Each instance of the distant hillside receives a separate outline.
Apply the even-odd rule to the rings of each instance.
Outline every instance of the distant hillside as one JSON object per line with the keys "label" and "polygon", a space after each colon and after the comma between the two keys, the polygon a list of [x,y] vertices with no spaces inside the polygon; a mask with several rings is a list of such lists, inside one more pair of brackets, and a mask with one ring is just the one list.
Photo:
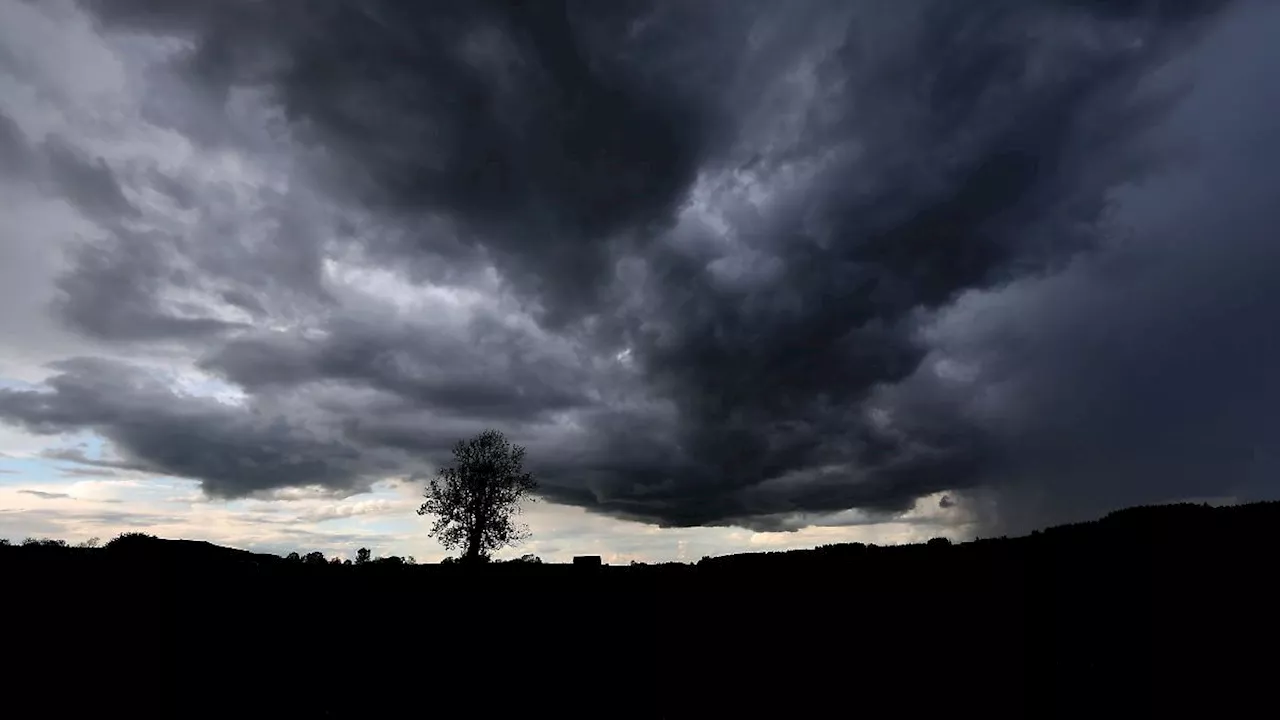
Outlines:
{"label": "distant hillside", "polygon": [[[637,564],[599,568],[594,571],[616,578],[622,571],[653,578],[655,572],[688,576],[689,570],[812,570],[853,562],[884,564],[921,562],[927,559],[978,555],[1015,557],[1029,552],[1046,551],[1087,555],[1102,552],[1118,558],[1137,552],[1186,552],[1229,544],[1264,546],[1278,542],[1272,528],[1280,526],[1280,501],[1216,507],[1202,504],[1178,504],[1136,507],[1113,512],[1098,520],[1053,527],[1017,537],[983,538],[957,544],[940,537],[924,543],[883,546],[859,543],[832,544],[809,549],[746,553],[704,558],[696,564],[673,563]],[[284,569],[297,564],[330,567],[340,563],[327,561],[317,553],[288,558],[221,546],[204,541],[159,538],[141,533],[128,533],[97,549],[72,547],[54,541],[0,546],[0,562],[16,562],[22,559],[45,563],[81,558],[114,564],[214,569]],[[559,574],[569,569],[567,565],[510,562],[491,565],[489,572]],[[408,568],[400,558],[382,558],[376,565]],[[415,573],[432,567],[456,573],[461,569],[444,565],[413,566]],[[576,568],[578,575],[593,570]]]}
{"label": "distant hillside", "polygon": [[282,558],[273,554],[259,553],[217,545],[206,541],[175,539],[165,539],[144,535],[122,536],[107,544],[103,551],[116,558],[160,563],[221,564],[273,564],[283,562]]}

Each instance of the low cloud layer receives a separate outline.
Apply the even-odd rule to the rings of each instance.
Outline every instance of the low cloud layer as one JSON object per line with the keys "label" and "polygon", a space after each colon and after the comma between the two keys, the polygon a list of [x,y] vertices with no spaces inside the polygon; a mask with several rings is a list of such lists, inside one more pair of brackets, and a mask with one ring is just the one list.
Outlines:
{"label": "low cloud layer", "polygon": [[[1276,460],[1266,452],[1278,394],[1267,372],[1280,358],[1265,328],[1280,303],[1269,277],[1280,261],[1269,235],[1280,176],[1280,82],[1267,73],[1280,11],[1264,2],[834,2],[290,2],[99,0],[38,5],[0,0],[6,35],[0,43],[0,184],[20,189],[28,219],[0,255],[34,263],[40,237],[61,237],[45,315],[0,320],[31,341],[26,356],[52,361],[39,385],[0,388],[0,420],[40,436],[88,431],[109,442],[114,464],[199,481],[208,496],[233,499],[310,485],[348,494],[433,471],[458,438],[495,426],[526,446],[548,501],[665,526],[731,525],[771,530],[899,515],[941,492],[992,530],[1020,530],[1133,504],[1190,497],[1266,497]],[[75,358],[53,342],[41,322],[75,337]],[[73,210],[76,225],[44,208],[54,200]]]}

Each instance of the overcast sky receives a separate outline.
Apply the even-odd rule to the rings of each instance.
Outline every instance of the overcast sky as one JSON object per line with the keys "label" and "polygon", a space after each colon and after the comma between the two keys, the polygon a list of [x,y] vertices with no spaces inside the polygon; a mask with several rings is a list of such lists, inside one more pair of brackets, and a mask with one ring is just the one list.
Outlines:
{"label": "overcast sky", "polygon": [[135,529],[262,550],[443,557],[415,510],[422,487],[458,440],[493,426],[526,447],[543,499],[528,511],[532,551],[551,561],[597,552],[610,561],[686,559],[753,549],[1015,533],[1148,502],[1277,498],[1280,318],[1280,131],[1280,3],[1257,0],[786,0],[439,2],[303,0],[0,0],[0,536],[82,539]]}

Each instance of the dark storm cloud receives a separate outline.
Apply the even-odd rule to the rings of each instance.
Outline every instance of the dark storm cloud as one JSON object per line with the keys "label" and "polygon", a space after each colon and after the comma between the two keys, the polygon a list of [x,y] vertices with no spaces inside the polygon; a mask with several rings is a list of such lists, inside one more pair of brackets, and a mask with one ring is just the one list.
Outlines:
{"label": "dark storm cloud", "polygon": [[114,173],[102,159],[86,156],[60,137],[51,137],[43,143],[41,149],[48,165],[49,178],[63,195],[84,212],[94,216],[104,216],[112,219],[134,215],[138,211],[126,198]]}
{"label": "dark storm cloud", "polygon": [[[635,354],[655,386],[676,400],[683,462],[641,473],[614,472],[600,507],[631,508],[681,524],[760,521],[770,513],[866,508],[888,512],[905,510],[921,495],[980,483],[995,451],[981,430],[936,408],[905,433],[888,433],[867,422],[862,403],[878,384],[899,382],[915,370],[927,350],[914,339],[913,313],[943,305],[965,289],[991,285],[1078,251],[1091,239],[1060,230],[1096,220],[1107,190],[1088,160],[1123,161],[1124,142],[1144,109],[1113,105],[1147,60],[1122,37],[1102,53],[1019,41],[1019,31],[1043,19],[1043,13],[994,3],[985,11],[937,4],[887,57],[868,56],[864,38],[854,36],[823,60],[822,72],[845,82],[845,94],[830,101],[825,126],[814,127],[806,140],[824,150],[865,137],[872,146],[847,164],[837,160],[794,206],[769,217],[747,214],[738,229],[770,265],[765,280],[726,290],[714,275],[709,257],[668,251],[650,252],[643,293],[651,303],[628,330]],[[1057,64],[1058,81],[1040,82],[1029,76],[1028,67]],[[860,62],[881,72],[859,73]],[[874,97],[878,106],[853,108]],[[1062,225],[1043,227],[1047,217]]]}
{"label": "dark storm cloud", "polygon": [[[226,496],[301,483],[353,487],[388,447],[434,461],[458,434],[493,423],[528,445],[549,499],[667,525],[738,524],[769,529],[793,529],[794,518],[855,507],[892,515],[932,492],[974,490],[1012,472],[1045,476],[1075,449],[1106,458],[1160,436],[1143,426],[1182,408],[1170,392],[1160,414],[1120,411],[1097,445],[1084,397],[1104,403],[1144,385],[1072,365],[1075,317],[1044,338],[1025,373],[1025,430],[1014,432],[975,414],[973,397],[929,376],[923,364],[945,349],[983,357],[994,373],[1022,348],[1004,345],[1003,329],[937,338],[921,332],[970,290],[1030,287],[1098,252],[1114,186],[1153,166],[1146,131],[1162,122],[1178,98],[1138,97],[1141,81],[1166,57],[1191,45],[1226,2],[986,2],[846,3],[161,2],[96,0],[84,4],[110,24],[192,39],[175,77],[213,113],[157,103],[150,117],[213,142],[238,143],[230,108],[237,89],[255,88],[279,104],[298,146],[319,150],[314,182],[363,214],[332,223],[366,259],[420,278],[468,280],[490,263],[549,331],[575,346],[574,354],[541,354],[549,341],[503,330],[485,347],[471,334],[365,316],[348,322],[318,281],[323,249],[309,217],[325,203],[292,202],[295,231],[275,234],[266,249],[238,244],[233,230],[199,237],[129,234],[83,254],[64,282],[64,315],[86,331],[113,340],[182,337],[206,343],[203,365],[246,388],[251,409],[337,381],[377,392],[314,412],[340,421],[320,439],[291,416],[270,429],[249,410],[101,380],[84,365],[68,366],[45,393],[2,392],[0,415],[42,432],[95,428],[140,462],[203,480],[209,492]],[[300,297],[325,332],[233,333],[229,322],[162,309],[160,290],[195,285],[267,321],[289,316]],[[1139,309],[1086,277],[1079,288],[1101,313],[1138,338],[1159,302]],[[1091,483],[1098,504],[1152,494],[1136,479],[1121,492]],[[1034,486],[1058,497],[1084,465]],[[175,189],[166,195],[207,209],[219,201]],[[1165,351],[1196,340],[1168,323]],[[1030,304],[1018,318],[1034,324],[1054,307]],[[1050,431],[1056,402],[1073,424]],[[1238,339],[1237,326],[1223,325],[1219,344]],[[1192,364],[1168,376],[1189,383]],[[1142,262],[1161,271],[1160,249]]]}
{"label": "dark storm cloud", "polygon": [[257,490],[311,484],[351,490],[367,487],[366,474],[386,471],[370,453],[363,454],[318,427],[309,427],[303,420],[286,418],[262,408],[229,406],[212,399],[181,396],[147,373],[110,361],[81,358],[59,364],[60,374],[47,381],[49,391],[23,391],[0,389],[0,417],[38,434],[58,434],[69,431],[93,430],[112,443],[125,459],[118,467],[200,479],[204,490],[214,497],[240,497]]}
{"label": "dark storm cloud", "polygon": [[1058,0],[1063,6],[1084,9],[1099,16],[1128,19],[1133,18],[1149,18],[1163,20],[1191,20],[1201,18],[1218,11],[1231,4],[1233,0]]}
{"label": "dark storm cloud", "polygon": [[0,111],[0,173],[18,179],[37,183],[57,195],[63,197],[80,211],[94,218],[116,219],[136,215],[137,210],[126,197],[115,174],[102,159],[90,156],[68,143],[64,138],[54,135],[33,146],[21,129],[10,117]]}
{"label": "dark storm cloud", "polygon": [[[733,46],[707,47],[680,40],[683,63],[660,66],[674,23],[708,41],[720,34],[720,5],[663,8],[667,28],[637,37],[637,24],[655,14],[648,4],[459,2],[431,3],[224,3],[215,10],[197,3],[89,3],[108,19],[197,36],[195,53],[183,61],[190,76],[222,94],[236,84],[271,85],[299,133],[336,153],[345,193],[354,193],[382,212],[433,213],[457,221],[462,235],[482,237],[486,250],[514,281],[538,295],[553,319],[578,313],[607,275],[609,237],[664,220],[696,172],[701,158],[727,127],[713,123],[714,112],[690,96],[704,87],[679,87],[722,78],[732,67]],[[425,237],[391,248],[412,255],[434,255],[437,238]]]}
{"label": "dark storm cloud", "polygon": [[80,246],[75,253],[73,269],[57,281],[60,293],[55,305],[56,311],[73,327],[95,338],[124,341],[198,337],[230,329],[236,325],[216,318],[184,316],[171,307],[166,308],[157,296],[160,289],[168,285],[180,287],[190,286],[192,279],[166,261],[164,253],[172,241],[159,232],[136,233],[121,229],[107,238]]}
{"label": "dark storm cloud", "polygon": [[83,450],[71,448],[45,450],[41,453],[41,457],[82,465],[87,467],[66,469],[62,470],[62,474],[103,475],[110,475],[119,470],[138,472],[146,472],[152,468],[144,464],[135,462],[89,457]]}
{"label": "dark storm cloud", "polygon": [[[200,341],[248,326],[251,319],[296,317],[299,313],[322,313],[333,303],[322,286],[321,243],[316,238],[329,218],[305,192],[283,193],[264,187],[258,189],[258,206],[245,210],[236,205],[234,188],[217,184],[192,186],[152,168],[147,174],[148,185],[182,205],[200,196],[191,225],[156,224],[149,227],[130,226],[117,219],[102,226],[106,236],[76,245],[70,253],[72,267],[57,280],[59,295],[54,307],[71,328],[96,339],[129,342],[163,340]],[[241,311],[243,319],[230,319],[210,309],[222,303]]]}
{"label": "dark storm cloud", "polygon": [[589,383],[594,379],[589,373],[566,363],[565,357],[547,352],[538,339],[508,330],[498,317],[476,316],[459,328],[427,322],[374,324],[345,319],[334,321],[321,339],[281,334],[242,337],[227,343],[202,361],[201,365],[252,391],[329,380],[355,381],[443,414],[477,415],[496,420],[531,420],[543,413],[563,411],[592,404]]}
{"label": "dark storm cloud", "polygon": [[[990,471],[1005,480],[992,523],[1004,530],[1023,531],[1042,523],[1087,518],[1119,506],[1194,498],[1270,499],[1275,496],[1274,420],[1280,397],[1273,370],[1280,361],[1280,343],[1271,329],[1280,310],[1280,291],[1272,278],[1280,263],[1280,246],[1275,241],[1280,138],[1273,119],[1280,110],[1280,84],[1260,70],[1270,62],[1267,38],[1280,27],[1280,11],[1258,3],[1231,19],[1206,43],[1196,77],[1200,86],[1161,127],[1158,136],[1191,149],[1194,171],[1171,173],[1124,192],[1117,220],[1132,229],[1051,279],[1015,283],[996,295],[967,297],[940,325],[936,342],[942,354],[978,368],[972,386],[986,395],[962,399],[1004,450],[1001,464]],[[935,401],[948,393],[931,386],[918,393]],[[934,405],[927,403],[916,412],[930,414]]]}
{"label": "dark storm cloud", "polygon": [[0,164],[5,174],[10,175],[24,176],[30,172],[35,163],[33,154],[20,127],[8,116],[0,111]]}
{"label": "dark storm cloud", "polygon": [[[168,232],[131,228],[126,223],[139,217],[139,210],[127,199],[117,173],[100,158],[93,157],[61,137],[51,136],[33,146],[13,119],[0,113],[0,171],[14,179],[32,183],[54,197],[62,198],[101,227],[104,236],[79,243],[70,253],[73,268],[59,279],[55,310],[73,328],[95,339],[124,340],[145,340],[198,337],[237,327],[231,323],[161,301],[160,289],[196,287],[206,281],[177,266],[172,259],[182,240]],[[152,177],[162,191],[178,192],[175,179],[152,171]],[[239,273],[252,279],[252,267]]]}

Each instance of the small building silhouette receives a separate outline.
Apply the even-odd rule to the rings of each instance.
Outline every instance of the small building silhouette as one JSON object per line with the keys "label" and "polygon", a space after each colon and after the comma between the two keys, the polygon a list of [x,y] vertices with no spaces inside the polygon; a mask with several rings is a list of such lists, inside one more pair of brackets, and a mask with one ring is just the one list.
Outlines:
{"label": "small building silhouette", "polygon": [[600,556],[596,555],[589,556],[575,556],[573,559],[573,565],[577,566],[598,567],[602,566],[602,560]]}

